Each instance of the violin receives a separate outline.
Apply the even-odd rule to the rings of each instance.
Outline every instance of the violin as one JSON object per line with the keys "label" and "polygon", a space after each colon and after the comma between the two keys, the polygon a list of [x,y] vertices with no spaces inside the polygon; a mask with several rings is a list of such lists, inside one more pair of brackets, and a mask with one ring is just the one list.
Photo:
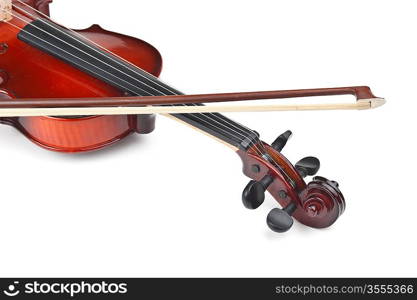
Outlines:
{"label": "violin", "polygon": [[[132,133],[147,134],[154,130],[156,113],[163,114],[210,136],[226,145],[238,154],[243,163],[243,174],[251,179],[242,192],[243,205],[249,209],[256,209],[264,202],[266,190],[281,205],[271,210],[267,217],[267,224],[274,232],[285,232],[291,228],[294,219],[307,226],[318,228],[330,227],[345,211],[345,201],[337,182],[316,175],[320,167],[320,161],[314,157],[307,157],[294,164],[288,161],[282,151],[293,132],[286,131],[270,144],[263,142],[257,132],[219,113],[224,111],[304,110],[327,109],[365,109],[378,107],[384,103],[383,99],[375,97],[367,86],[339,88],[241,93],[194,95],[186,95],[158,79],[162,66],[162,57],[156,48],[146,42],[133,37],[105,30],[96,24],[85,30],[70,30],[49,18],[49,5],[53,0],[0,0],[0,122],[14,127],[36,144],[49,150],[71,153],[98,150],[116,143]],[[248,107],[231,108],[204,105],[210,102],[218,102],[303,97],[350,94],[356,96],[357,102],[349,105],[296,106]],[[308,184],[304,178],[315,176]]]}

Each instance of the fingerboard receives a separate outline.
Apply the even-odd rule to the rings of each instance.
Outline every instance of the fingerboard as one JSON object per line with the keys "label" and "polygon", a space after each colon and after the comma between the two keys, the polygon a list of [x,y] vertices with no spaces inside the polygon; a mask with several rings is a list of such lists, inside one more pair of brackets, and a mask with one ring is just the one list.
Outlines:
{"label": "fingerboard", "polygon": [[[78,69],[96,78],[133,96],[149,96],[182,95],[181,92],[167,85],[154,76],[141,69],[106,51],[69,30],[62,27],[46,19],[37,19],[24,27],[18,34],[18,38],[22,41],[69,64]],[[195,114],[176,114],[172,116],[201,130],[231,145],[245,150],[259,140],[256,132],[218,113],[197,113]]]}

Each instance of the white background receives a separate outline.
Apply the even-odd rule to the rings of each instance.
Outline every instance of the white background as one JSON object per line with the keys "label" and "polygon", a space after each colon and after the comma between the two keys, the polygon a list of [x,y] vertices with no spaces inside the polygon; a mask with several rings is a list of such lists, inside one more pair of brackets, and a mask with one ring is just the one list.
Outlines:
{"label": "white background", "polygon": [[[258,211],[248,211],[241,204],[241,191],[249,180],[242,175],[239,157],[223,145],[172,120],[159,117],[156,132],[147,136],[133,135],[117,145],[99,152],[77,155],[54,153],[38,148],[14,129],[3,125],[0,129],[1,186],[0,209],[0,276],[380,276],[417,276],[416,247],[417,206],[416,191],[416,148],[415,144],[417,64],[415,1],[323,1],[254,1],[232,0],[193,1],[189,0],[153,1],[55,0],[51,8],[52,18],[71,27],[83,28],[97,22],[105,28],[141,38],[157,46],[164,58],[163,80],[187,93],[223,92],[363,85],[371,86],[375,94],[388,100],[387,105],[374,111],[257,113],[235,114],[231,117],[258,131],[266,142],[271,142],[283,131],[291,129],[295,135],[283,152],[293,163],[304,156],[315,155],[321,159],[322,167],[319,174],[338,181],[347,201],[346,213],[328,230],[316,230],[295,224],[291,231],[281,235],[270,232],[265,223],[266,214],[276,205],[271,196]],[[349,97],[328,100],[354,100]]]}

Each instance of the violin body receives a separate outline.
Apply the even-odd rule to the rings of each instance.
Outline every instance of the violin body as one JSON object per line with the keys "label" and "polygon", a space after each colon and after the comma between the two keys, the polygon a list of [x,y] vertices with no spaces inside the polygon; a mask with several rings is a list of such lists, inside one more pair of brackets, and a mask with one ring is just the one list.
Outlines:
{"label": "violin body", "polygon": [[[52,98],[57,97],[70,98],[93,97],[111,97],[124,96],[123,92],[39,50],[24,43],[16,38],[16,31],[5,23],[0,23],[0,70],[0,99],[21,98]],[[0,122],[14,126],[33,142],[47,149],[62,152],[78,152],[96,150],[114,143],[135,132],[143,134],[152,132],[155,126],[155,115],[122,115],[120,116],[90,116],[66,118],[52,117],[34,117],[2,118]],[[162,68],[162,59],[160,53],[151,45],[141,40],[128,36],[104,30],[99,25],[94,25],[84,30],[78,30],[77,33],[155,76],[159,76]],[[47,13],[49,1],[29,1],[30,4]]]}
{"label": "violin body", "polygon": [[[4,105],[0,122],[15,127],[31,140],[46,149],[63,152],[78,152],[96,150],[114,143],[134,132],[144,134],[152,132],[155,126],[155,115],[151,115],[148,109],[140,115],[115,115],[114,110],[138,108],[121,102],[136,97],[139,108],[167,108],[169,116],[227,145],[238,154],[243,163],[243,174],[251,179],[244,189],[242,195],[243,205],[249,209],[256,209],[264,203],[266,190],[283,208],[273,208],[267,216],[267,224],[274,232],[284,232],[290,229],[294,219],[305,225],[316,228],[330,227],[345,211],[345,201],[337,182],[316,175],[320,168],[320,160],[310,155],[293,164],[281,153],[293,133],[288,130],[280,135],[270,145],[261,140],[258,132],[230,119],[216,111],[204,111],[204,102],[186,102],[184,94],[158,79],[162,66],[162,58],[158,51],[148,43],[132,37],[107,31],[96,25],[84,30],[73,31],[47,18],[49,0],[0,0],[0,58],[0,99]],[[351,94],[356,96],[362,108],[369,108],[384,103],[373,95],[368,86],[355,87],[283,91],[273,92],[274,97],[283,98]],[[76,113],[70,112],[68,117],[53,117],[44,115],[57,115],[63,110],[54,110],[72,99],[110,104],[108,98],[114,98],[110,113],[106,115],[96,115],[90,110],[82,117],[78,109]],[[3,101],[18,98],[19,105],[27,105],[27,101],[50,109],[55,113],[25,114],[6,114],[4,109],[10,109],[14,101]],[[270,99],[267,92],[253,94],[245,93],[250,99]],[[216,97],[232,100],[237,98],[236,94],[231,95],[223,94]],[[173,108],[192,109],[192,112],[179,112]],[[315,176],[308,184],[304,178]],[[165,102],[176,97],[177,103]],[[48,102],[50,106],[42,106],[40,102]],[[190,98],[201,99],[205,96],[195,96]],[[34,107],[23,107],[33,112]],[[145,102],[150,99],[157,102]]]}

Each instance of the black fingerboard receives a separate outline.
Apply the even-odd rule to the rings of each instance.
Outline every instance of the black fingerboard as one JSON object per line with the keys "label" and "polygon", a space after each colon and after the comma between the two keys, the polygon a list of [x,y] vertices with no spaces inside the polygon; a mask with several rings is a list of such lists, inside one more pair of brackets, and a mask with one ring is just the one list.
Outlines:
{"label": "black fingerboard", "polygon": [[[148,96],[181,95],[182,93],[162,82],[158,78],[106,51],[74,33],[46,19],[38,19],[22,28],[17,37],[22,41],[69,64],[78,69],[132,96]],[[194,114],[174,114],[173,116],[225,142],[242,149],[246,149],[258,140],[257,134],[252,130],[218,113],[198,113]]]}

